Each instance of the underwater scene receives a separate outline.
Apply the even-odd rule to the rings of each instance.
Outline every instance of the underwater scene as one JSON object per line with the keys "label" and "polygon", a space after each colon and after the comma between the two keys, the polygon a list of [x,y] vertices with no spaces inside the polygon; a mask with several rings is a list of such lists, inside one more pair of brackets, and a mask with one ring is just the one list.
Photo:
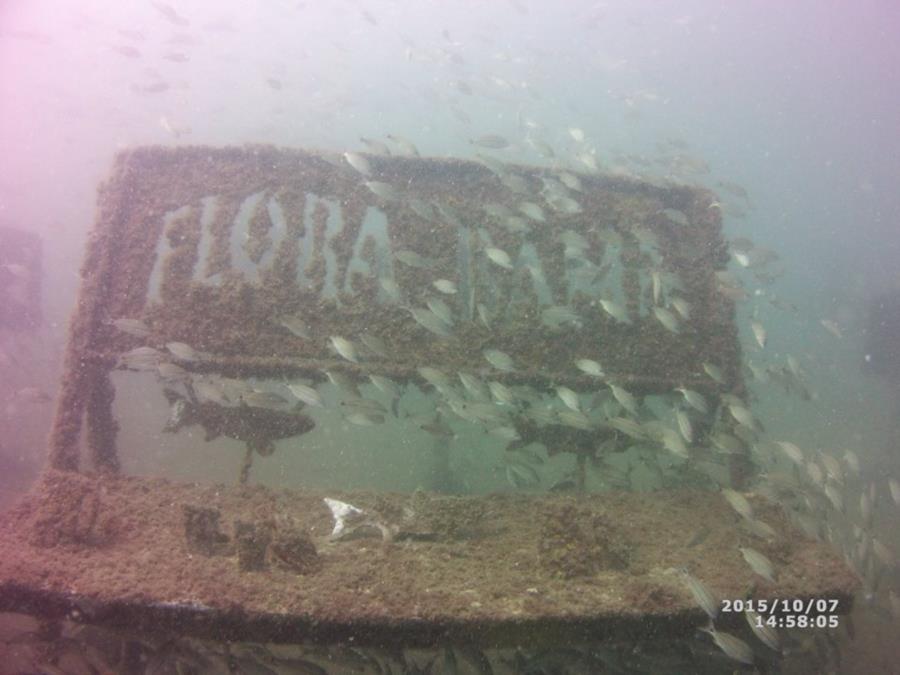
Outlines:
{"label": "underwater scene", "polygon": [[275,0],[271,2],[10,0],[0,11],[0,430],[0,675],[286,674],[900,673],[900,235],[897,8],[875,0],[855,4],[596,1]]}

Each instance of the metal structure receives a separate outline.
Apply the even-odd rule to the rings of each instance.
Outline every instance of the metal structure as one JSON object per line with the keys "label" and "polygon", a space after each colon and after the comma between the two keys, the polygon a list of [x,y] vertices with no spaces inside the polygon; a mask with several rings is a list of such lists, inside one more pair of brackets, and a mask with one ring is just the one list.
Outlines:
{"label": "metal structure", "polygon": [[[521,645],[689,639],[708,619],[672,568],[688,566],[726,598],[740,598],[760,583],[738,552],[751,536],[736,525],[733,511],[716,491],[685,489],[640,493],[457,496],[271,490],[263,485],[220,486],[120,475],[112,374],[128,351],[185,343],[199,355],[178,361],[192,379],[213,374],[234,380],[305,377],[319,383],[326,370],[359,382],[375,374],[422,385],[424,366],[454,373],[486,370],[485,349],[508,353],[515,368],[491,368],[489,378],[504,383],[595,392],[611,380],[639,395],[667,393],[682,385],[715,397],[743,391],[733,302],[719,290],[717,274],[729,259],[713,194],[703,190],[597,175],[565,176],[579,197],[554,209],[524,203],[561,176],[552,169],[437,159],[367,156],[373,184],[337,156],[266,148],[141,148],[121,154],[100,193],[98,219],[86,254],[46,470],[39,484],[0,526],[0,607],[45,616],[220,639],[385,646],[477,645],[513,649]],[[857,579],[823,543],[795,536],[781,508],[751,495],[755,512],[778,532],[773,541],[750,541],[779,563],[779,579],[753,592],[756,598],[835,598],[834,612],[848,612]],[[255,452],[269,452],[273,439],[304,433],[311,425],[303,414],[204,402],[202,413]],[[582,429],[513,417],[520,437],[581,458],[614,433],[603,425]],[[325,497],[346,500],[377,527],[375,536],[335,541]],[[453,329],[432,331],[413,312],[429,302],[440,279],[450,282]],[[329,352],[330,336],[361,337],[378,337],[385,347],[352,360]],[[654,310],[675,290],[691,306],[690,316],[672,331]],[[603,380],[573,366],[581,358],[604,364]],[[547,319],[547,309],[563,307],[564,326]],[[704,374],[704,362],[721,368],[721,384]],[[600,301],[613,298],[623,309],[616,319]],[[718,626],[741,626],[742,615],[724,616]],[[302,330],[285,328],[284,316],[304,321]],[[122,331],[122,319],[140,320],[138,331]]]}
{"label": "metal structure", "polygon": [[[597,175],[569,176],[580,185],[576,209],[539,209],[523,216],[522,203],[558,175],[548,168],[505,165],[502,174],[474,161],[367,156],[373,180],[393,191],[380,197],[341,156],[269,147],[168,149],[151,147],[122,152],[100,193],[98,218],[82,270],[83,284],[71,331],[57,416],[50,442],[50,466],[76,470],[83,419],[92,463],[100,471],[118,470],[111,372],[122,353],[137,346],[182,341],[207,354],[203,360],[182,365],[190,370],[232,377],[307,377],[321,382],[324,368],[361,380],[374,373],[402,382],[421,381],[418,368],[431,365],[450,373],[485,368],[484,349],[500,349],[512,357],[516,370],[490,374],[498,381],[544,388],[563,384],[577,391],[595,390],[603,384],[573,368],[577,358],[602,362],[609,379],[639,394],[662,393],[682,385],[712,394],[741,391],[740,351],[732,301],[718,292],[716,274],[729,260],[714,195],[706,190]],[[436,293],[431,282],[440,278],[454,282],[459,292],[448,297],[457,320],[452,337],[444,340],[417,324],[410,312]],[[668,331],[654,313],[649,269],[679,279],[678,293],[694,307],[678,334]],[[547,442],[550,452],[583,450],[602,440],[609,430],[585,432],[559,427],[537,431],[523,424],[520,432]],[[329,352],[329,336],[357,337],[364,333],[381,338],[390,352],[352,363]],[[142,318],[153,334],[141,340],[118,332],[109,322],[120,317]],[[580,320],[563,326],[546,326],[541,313],[552,305],[572,307]],[[625,308],[629,319],[620,322],[604,312],[597,300],[612,293]],[[510,253],[519,263],[506,268],[492,262],[484,252],[487,244]],[[279,316],[301,316],[309,334],[301,338],[278,324]],[[702,362],[718,363],[728,384],[720,386],[703,373]],[[579,237],[582,269],[573,268],[565,237]]]}

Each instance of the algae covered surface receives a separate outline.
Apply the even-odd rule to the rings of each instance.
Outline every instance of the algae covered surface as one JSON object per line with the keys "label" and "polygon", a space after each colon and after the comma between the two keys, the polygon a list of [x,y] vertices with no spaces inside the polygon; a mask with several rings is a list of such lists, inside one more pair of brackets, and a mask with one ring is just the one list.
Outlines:
{"label": "algae covered surface", "polygon": [[[751,495],[756,510],[782,534],[775,543],[762,542],[737,528],[733,511],[718,494],[702,491],[681,491],[646,494],[619,492],[578,497],[501,495],[481,497],[451,497],[428,494],[329,493],[278,491],[262,487],[199,486],[154,479],[78,476],[48,471],[35,491],[8,513],[0,530],[5,555],[0,564],[0,583],[6,597],[29,598],[40,607],[76,609],[96,623],[123,616],[197,634],[275,641],[347,639],[429,644],[447,636],[497,645],[527,639],[585,639],[591,631],[624,635],[691,632],[706,619],[673,568],[687,567],[723,599],[744,598],[752,589],[759,598],[836,598],[847,612],[856,578],[827,547],[789,531],[778,509]],[[243,572],[235,523],[244,523],[275,537],[301,539],[315,564],[292,567],[270,546],[258,568]],[[333,522],[323,496],[344,500],[394,526],[394,535],[387,541],[373,528],[331,541]],[[216,513],[214,526],[221,545],[201,552],[190,545],[186,512],[200,508]],[[769,555],[779,574],[774,585],[754,576],[738,553],[738,546],[753,546]]]}

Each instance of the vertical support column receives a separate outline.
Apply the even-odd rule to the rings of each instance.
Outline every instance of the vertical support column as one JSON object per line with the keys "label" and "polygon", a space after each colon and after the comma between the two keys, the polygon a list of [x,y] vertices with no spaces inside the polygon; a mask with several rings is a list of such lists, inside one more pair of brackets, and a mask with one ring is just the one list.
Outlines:
{"label": "vertical support column", "polygon": [[97,369],[92,380],[92,386],[86,407],[87,431],[87,444],[93,467],[97,471],[103,473],[118,473],[120,466],[117,454],[116,441],[119,426],[113,414],[112,407],[115,391],[108,372]]}

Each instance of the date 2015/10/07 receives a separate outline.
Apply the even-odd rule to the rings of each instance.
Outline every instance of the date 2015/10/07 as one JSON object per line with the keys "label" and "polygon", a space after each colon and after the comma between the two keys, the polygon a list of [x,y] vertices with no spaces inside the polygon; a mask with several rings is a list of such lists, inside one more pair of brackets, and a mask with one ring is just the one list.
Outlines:
{"label": "date 2015/10/07", "polygon": [[813,628],[838,627],[839,619],[836,612],[839,604],[838,599],[811,599],[805,600],[797,598],[793,599],[726,599],[722,601],[721,612],[753,612],[757,615],[753,618],[760,627],[764,625],[777,628]]}

